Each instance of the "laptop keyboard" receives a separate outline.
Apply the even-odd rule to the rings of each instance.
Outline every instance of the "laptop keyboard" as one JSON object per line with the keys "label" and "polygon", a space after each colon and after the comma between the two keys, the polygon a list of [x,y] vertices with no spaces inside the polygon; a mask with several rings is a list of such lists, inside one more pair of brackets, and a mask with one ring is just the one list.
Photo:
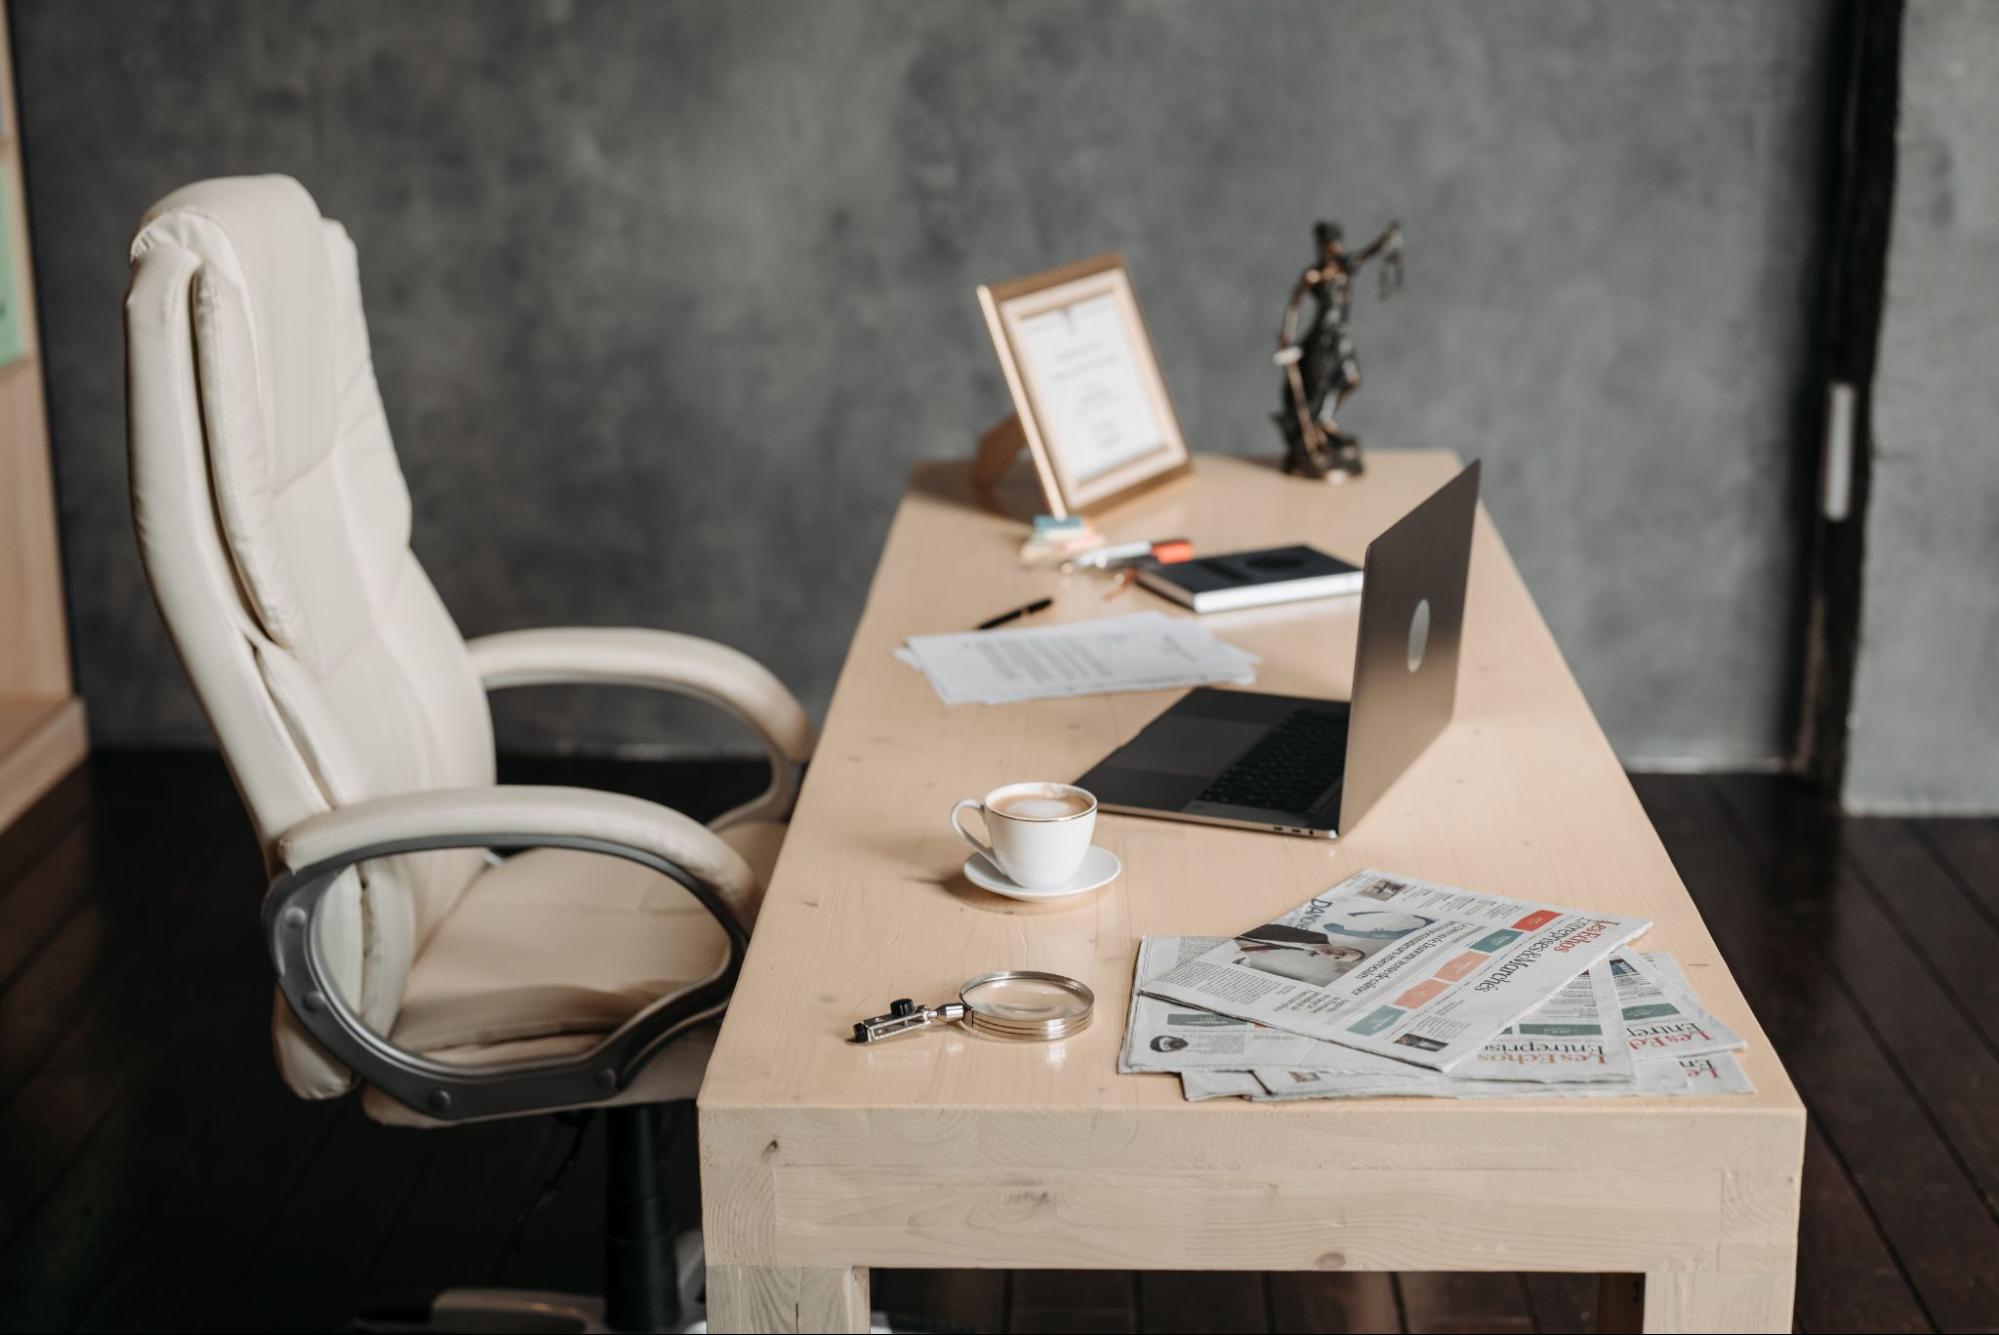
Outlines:
{"label": "laptop keyboard", "polygon": [[1344,766],[1349,712],[1302,708],[1291,713],[1204,790],[1196,800],[1201,802],[1305,814],[1340,779]]}

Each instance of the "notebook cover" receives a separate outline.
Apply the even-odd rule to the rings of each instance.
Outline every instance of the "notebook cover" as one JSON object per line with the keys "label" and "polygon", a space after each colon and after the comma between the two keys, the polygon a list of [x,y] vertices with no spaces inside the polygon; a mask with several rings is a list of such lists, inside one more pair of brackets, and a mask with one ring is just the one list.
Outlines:
{"label": "notebook cover", "polygon": [[[1254,590],[1271,595],[1281,595],[1280,586],[1352,577],[1352,590],[1328,586],[1323,593],[1351,592],[1359,589],[1360,568],[1306,545],[1296,545],[1213,556],[1144,570],[1140,579],[1149,587],[1184,604],[1198,608],[1206,595],[1225,595]],[[1266,601],[1282,601],[1281,596],[1271,596]]]}

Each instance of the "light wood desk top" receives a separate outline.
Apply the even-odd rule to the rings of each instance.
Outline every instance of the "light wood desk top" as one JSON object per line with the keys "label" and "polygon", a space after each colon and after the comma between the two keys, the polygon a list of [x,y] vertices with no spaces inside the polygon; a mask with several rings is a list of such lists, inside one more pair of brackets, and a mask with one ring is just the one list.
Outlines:
{"label": "light wood desk top", "polygon": [[[1750,1269],[1782,1269],[1784,1218],[1794,1219],[1803,1112],[1486,515],[1478,519],[1456,719],[1354,831],[1333,842],[1105,814],[1096,837],[1124,860],[1120,880],[1065,907],[1020,905],[971,888],[959,873],[966,851],[945,820],[953,800],[1017,779],[1071,780],[1157,715],[1179,692],[1109,695],[995,707],[942,705],[919,673],[890,656],[907,635],[967,629],[991,614],[1053,592],[1055,608],[1027,625],[1174,607],[1138,589],[1106,603],[1103,577],[1023,569],[1016,555],[1033,502],[1017,479],[996,508],[973,499],[963,462],[920,465],[890,534],[700,1099],[711,1262],[764,1275],[767,1265],[1125,1265],[1652,1270],[1715,1265],[1715,1220],[1737,1210],[1761,1221]],[[1460,886],[1654,920],[1639,948],[1675,952],[1705,1003],[1748,1038],[1752,1098],[1187,1104],[1175,1076],[1120,1076],[1115,1070],[1139,937],[1157,933],[1228,935],[1274,916],[1366,865]],[[1069,1181],[1048,1173],[1125,1173],[1097,1199],[1120,1211],[1159,1190],[1158,1211],[1185,1211],[1162,1172],[1241,1174],[1296,1169],[1539,1170],[1532,1192],[1645,1195],[1646,1219],[1593,1218],[1549,1255],[1524,1247],[1521,1220],[1470,1237],[1416,1226],[1372,1251],[1358,1231],[1342,1251],[1254,1227],[1226,1245],[1205,1205],[1195,1241],[1088,1226],[1023,1231],[1004,1224],[1012,1183]],[[1368,540],[1454,474],[1449,454],[1372,454],[1365,478],[1339,486],[1288,479],[1261,461],[1203,456],[1191,476],[1101,520],[1111,539],[1187,535],[1203,553],[1305,540],[1357,562]],[[941,1003],[969,976],[1002,967],[1053,970],[1086,980],[1098,997],[1092,1029],[1055,1045],[1003,1044],[945,1027],[867,1049],[846,1042],[853,1023],[901,996]],[[1207,616],[1206,626],[1263,659],[1255,689],[1345,698],[1350,684],[1357,599]],[[1050,1185],[1024,1209],[1074,1214],[1094,1207]],[[1512,1192],[1453,1178],[1435,1199]],[[1397,1192],[1428,1189],[1399,1172]]]}
{"label": "light wood desk top", "polygon": [[[1269,919],[1367,865],[1468,888],[1654,920],[1640,948],[1672,950],[1718,1017],[1755,1038],[1746,1062],[1760,1093],[1732,1104],[1796,1106],[1795,1098],[1490,523],[1481,512],[1474,555],[1455,722],[1352,833],[1331,842],[1113,815],[1101,816],[1097,840],[1124,860],[1121,879],[1065,908],[1021,905],[969,887],[959,871],[966,851],[945,820],[953,800],[1014,780],[1072,780],[1175,700],[1181,691],[1108,695],[1000,706],[947,706],[891,650],[912,634],[957,630],[1053,591],[1057,605],[1026,626],[1177,607],[1137,589],[1105,602],[1105,577],[1020,567],[1021,520],[977,508],[960,462],[921,466],[892,529],[703,1091],[703,1106],[774,1105],[1084,1108],[1167,1106],[1196,1115],[1230,1105],[1185,1105],[1175,1078],[1119,1076],[1114,1070],[1139,937],[1159,933],[1227,935]],[[1104,526],[1117,537],[1187,535],[1203,553],[1306,540],[1358,562],[1368,540],[1454,473],[1454,460],[1442,453],[1375,454],[1356,483],[1306,485],[1254,460],[1202,457],[1195,477],[1113,515]],[[944,1029],[863,1051],[845,1042],[853,1022],[900,996],[949,1000],[966,977],[997,968],[1052,969],[1087,981],[1099,998],[1091,1031],[1055,1046],[1004,1045]],[[1358,600],[1342,599],[1207,616],[1207,627],[1263,659],[1255,689],[1344,699],[1349,690]],[[1567,1101],[1559,1110],[1582,1117],[1629,1102]],[[1542,1104],[1481,1105],[1483,1115],[1540,1115]],[[1416,1100],[1396,1105],[1412,1115],[1449,1105]]]}

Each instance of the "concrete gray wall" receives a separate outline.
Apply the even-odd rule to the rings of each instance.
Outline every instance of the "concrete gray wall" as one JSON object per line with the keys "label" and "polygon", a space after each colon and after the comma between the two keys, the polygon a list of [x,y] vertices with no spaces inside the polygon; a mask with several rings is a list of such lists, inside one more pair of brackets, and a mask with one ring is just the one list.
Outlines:
{"label": "concrete gray wall", "polygon": [[[153,198],[194,177],[266,170],[296,174],[358,240],[381,385],[416,502],[417,549],[467,633],[554,622],[657,625],[725,639],[769,661],[815,709],[827,699],[909,462],[961,454],[1008,403],[972,300],[973,286],[1115,247],[1126,252],[1191,442],[1204,451],[1273,452],[1271,334],[1316,216],[1335,215],[1357,234],[1400,216],[1409,241],[1405,298],[1357,313],[1367,383],[1347,418],[1372,448],[1443,445],[1485,460],[1489,506],[1615,744],[1636,763],[1742,765],[1787,753],[1794,687],[1800,508],[1794,459],[1817,297],[1829,17],[1813,0],[1740,6],[1583,2],[1430,4],[966,3],[93,3],[22,0],[12,6],[79,669],[100,743],[178,742],[206,737],[142,586],[125,509],[119,310],[128,230]],[[501,741],[520,748],[710,745],[723,736],[643,701],[543,693],[503,705]]]}
{"label": "concrete gray wall", "polygon": [[1850,810],[1872,812],[1988,812],[1999,810],[1999,534],[1999,188],[1999,82],[1999,13],[1982,0],[1909,0],[1904,19],[1895,195],[1872,416],[1874,449],[1857,660],[1843,798]]}

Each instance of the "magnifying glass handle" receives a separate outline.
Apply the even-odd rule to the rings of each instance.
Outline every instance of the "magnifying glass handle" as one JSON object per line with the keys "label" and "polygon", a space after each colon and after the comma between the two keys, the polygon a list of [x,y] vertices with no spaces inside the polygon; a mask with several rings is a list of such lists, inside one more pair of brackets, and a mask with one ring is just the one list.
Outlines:
{"label": "magnifying glass handle", "polygon": [[952,1022],[962,1018],[966,1008],[959,1002],[952,1002],[938,1008],[920,1006],[911,999],[903,998],[892,1002],[890,1012],[854,1023],[853,1042],[861,1044],[875,1043],[936,1024]]}

